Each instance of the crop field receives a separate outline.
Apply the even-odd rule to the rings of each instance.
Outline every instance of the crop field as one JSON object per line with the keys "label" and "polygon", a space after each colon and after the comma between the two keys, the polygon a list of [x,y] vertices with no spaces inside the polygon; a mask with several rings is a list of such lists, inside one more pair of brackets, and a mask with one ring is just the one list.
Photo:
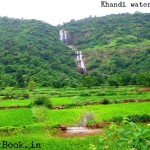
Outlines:
{"label": "crop field", "polygon": [[[117,88],[111,87],[97,87],[89,89],[87,88],[80,88],[76,89],[66,88],[61,89],[41,88],[36,89],[32,91],[28,91],[28,89],[23,89],[7,88],[0,91],[0,141],[7,141],[9,143],[18,143],[20,140],[23,144],[22,149],[32,149],[49,150],[49,149],[54,150],[90,150],[94,149],[98,150],[103,148],[100,148],[100,141],[101,137],[105,132],[109,131],[109,126],[106,126],[100,129],[102,133],[91,135],[77,136],[69,137],[65,137],[61,136],[62,131],[58,130],[57,126],[62,125],[67,127],[71,127],[79,125],[83,120],[83,116],[89,112],[92,116],[92,120],[87,120],[86,124],[94,124],[102,122],[111,122],[112,118],[120,116],[124,118],[130,115],[150,115],[150,104],[148,100],[150,100],[150,93],[142,87],[132,86],[122,87]],[[35,99],[40,96],[47,96],[51,100],[52,106],[56,106],[63,105],[69,106],[69,104],[75,104],[87,102],[100,102],[100,104],[94,105],[78,105],[74,107],[67,107],[64,109],[57,109],[47,108],[43,106],[37,106],[33,105]],[[140,122],[136,124],[143,130],[149,131],[149,122],[144,123]],[[123,103],[124,100],[142,100],[142,102],[137,102]],[[23,108],[9,108],[9,106],[26,106]],[[131,128],[120,124],[117,128],[125,127],[130,129]],[[3,149],[7,149],[1,144],[0,147]],[[13,145],[11,149],[17,149]],[[107,103],[103,103],[104,100],[108,102]]]}

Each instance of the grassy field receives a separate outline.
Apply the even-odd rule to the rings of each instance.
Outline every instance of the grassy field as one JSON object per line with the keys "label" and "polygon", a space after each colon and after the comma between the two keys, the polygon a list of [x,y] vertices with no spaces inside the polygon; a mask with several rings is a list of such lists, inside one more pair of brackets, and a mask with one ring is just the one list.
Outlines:
{"label": "grassy field", "polygon": [[[0,91],[0,106],[27,106],[31,103],[32,103],[35,98],[36,97],[40,95],[46,95],[51,99],[53,106],[65,104],[68,104],[82,102],[98,102],[104,100],[102,99],[106,99],[111,102],[115,101],[130,100],[134,99],[135,100],[141,100],[150,99],[150,93],[148,92],[142,92],[138,90],[142,88],[141,87],[135,86],[129,86],[127,87],[122,87],[118,88],[112,87],[95,87],[90,89],[86,88],[80,88],[76,89],[68,88],[59,89],[43,88],[38,88],[31,92],[26,89],[22,89],[8,88],[5,89]],[[30,98],[24,98],[23,95],[25,95],[28,94]]]}
{"label": "grassy field", "polygon": [[[31,149],[32,143],[33,142],[38,145],[35,149],[46,150],[50,149],[55,150],[86,150],[91,149],[91,144],[96,146],[97,149],[99,149],[99,142],[100,134],[96,135],[80,137],[68,138],[60,137],[56,135],[57,131],[53,127],[59,124],[67,126],[74,126],[80,122],[81,122],[83,114],[91,111],[94,117],[94,122],[96,123],[109,120],[117,116],[121,116],[126,117],[127,115],[140,114],[138,115],[146,114],[150,114],[150,106],[149,102],[144,102],[142,103],[123,103],[103,105],[95,105],[83,106],[67,109],[57,110],[53,110],[42,107],[34,107],[14,109],[10,109],[0,110],[0,142],[6,140],[7,142],[16,143],[20,141],[23,143],[24,149]],[[41,95],[47,95],[51,100],[53,105],[69,104],[74,103],[81,102],[102,101],[103,99],[114,100],[137,99],[149,99],[150,97],[149,92],[141,92],[139,87],[122,87],[118,88],[104,87],[98,87],[89,89],[85,88],[73,89],[60,89],[40,88],[33,91],[29,91],[26,89],[19,90],[21,89],[8,88],[0,91],[1,98],[0,106],[27,106],[34,100],[36,96]],[[139,124],[143,128],[148,128],[147,124]],[[24,92],[30,96],[27,98],[22,97]],[[20,95],[15,98],[11,95]],[[37,148],[39,143],[42,148]],[[15,150],[17,148],[10,148]],[[108,130],[107,128],[102,130]],[[9,95],[6,94],[9,93]]]}

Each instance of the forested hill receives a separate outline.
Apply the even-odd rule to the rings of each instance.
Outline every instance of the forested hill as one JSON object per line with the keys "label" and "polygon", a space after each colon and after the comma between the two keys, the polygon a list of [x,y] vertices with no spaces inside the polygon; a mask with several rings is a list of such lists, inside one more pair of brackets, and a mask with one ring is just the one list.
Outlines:
{"label": "forested hill", "polygon": [[[118,85],[137,84],[141,84],[150,85],[150,14],[140,13],[130,14],[125,14],[111,15],[103,17],[91,17],[76,21],[77,20],[71,20],[70,22],[60,26],[55,27],[41,21],[34,20],[12,19],[5,17],[0,17],[0,87],[7,86],[13,86],[26,87],[30,81],[36,82],[37,85],[42,86],[62,87],[67,86],[75,87],[83,83],[83,85],[87,86],[87,84],[98,85],[108,83],[114,83]],[[76,65],[73,51],[67,47],[64,43],[59,40],[59,30],[66,29],[70,44],[75,46],[79,50],[83,51],[83,56],[87,72],[85,75],[81,76],[76,70]]]}
{"label": "forested hill", "polygon": [[73,55],[71,50],[60,41],[58,36],[60,31],[55,27],[40,21],[34,20],[26,20],[12,19],[5,17],[0,17],[0,86],[13,86],[18,85],[22,87],[26,86],[30,80],[34,80],[38,85],[44,86],[48,86],[52,85],[53,86],[60,87],[66,85],[73,84],[73,81],[77,80],[78,73],[74,70],[76,66]]}
{"label": "forested hill", "polygon": [[85,65],[87,70],[87,74],[91,77],[96,77],[100,84],[103,78],[105,82],[107,78],[111,78],[117,82],[120,80],[120,83],[127,84],[136,84],[137,80],[141,83],[144,78],[145,84],[150,85],[150,13],[137,13],[132,14],[127,14],[129,13],[124,14],[110,15],[102,17],[91,17],[85,18],[81,20],[72,20],[60,27],[66,30],[71,38],[70,43],[76,47],[83,52]]}
{"label": "forested hill", "polygon": [[72,44],[76,45],[79,49],[83,50],[102,49],[114,49],[130,47],[132,48],[140,45],[149,45],[150,35],[150,13],[139,13],[131,14],[125,13],[127,14],[122,14],[112,15],[101,17],[91,17],[76,21],[77,20],[72,20],[68,23],[65,23],[61,28],[68,30],[73,38]]}

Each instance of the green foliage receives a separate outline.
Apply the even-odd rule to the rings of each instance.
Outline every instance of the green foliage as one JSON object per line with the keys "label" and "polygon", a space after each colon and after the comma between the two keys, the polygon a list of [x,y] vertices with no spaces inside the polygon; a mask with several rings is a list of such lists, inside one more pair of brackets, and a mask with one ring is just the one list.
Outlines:
{"label": "green foliage", "polygon": [[105,104],[110,104],[110,101],[106,99],[103,99],[101,103],[102,104],[107,105]]}
{"label": "green foliage", "polygon": [[150,86],[150,72],[145,72],[147,73],[142,73],[138,75],[136,79],[137,79],[137,83],[141,85],[148,86]]}
{"label": "green foliage", "polygon": [[[27,87],[31,77],[33,81],[35,81],[38,86],[58,86],[54,79],[61,81],[65,81],[67,78],[71,82],[72,80],[77,81],[79,75],[74,69],[76,65],[74,61],[74,57],[72,57],[73,52],[64,44],[59,40],[58,35],[59,37],[59,32],[58,28],[50,25],[41,21],[33,20],[28,20],[12,19],[5,17],[0,17],[0,36],[1,34],[0,41],[1,41],[0,48],[0,68],[1,72],[0,79],[0,87],[14,86],[23,87]],[[68,82],[65,82],[65,86],[70,86]]]}
{"label": "green foliage", "polygon": [[82,96],[90,96],[90,93],[86,92],[83,92],[79,95]]}
{"label": "green foliage", "polygon": [[113,123],[109,126],[109,131],[99,139],[99,148],[100,150],[107,149],[113,150],[114,149],[124,150],[129,149],[139,149],[137,150],[145,149],[145,150],[150,148],[150,142],[149,144],[150,136],[150,130],[148,129],[142,129],[138,127],[135,123],[126,121],[127,120],[123,120],[121,126],[122,127],[120,127]]}
{"label": "green foliage", "polygon": [[30,80],[28,84],[28,87],[29,91],[33,91],[35,89],[36,85],[36,83],[32,80]]}
{"label": "green foliage", "polygon": [[[138,122],[145,123],[150,121],[150,115],[146,114],[138,115],[140,114],[134,114],[136,115],[132,114],[134,115],[127,115],[127,119],[128,117],[129,121],[134,122]],[[116,122],[122,122],[123,118],[122,116],[116,116],[114,117],[113,117],[111,121]]]}
{"label": "green foliage", "polygon": [[[111,76],[115,76],[115,74],[119,74],[122,79],[121,83],[117,80],[112,79],[109,83],[117,87],[119,84],[123,85],[129,85],[138,84],[146,86],[149,86],[149,80],[148,76],[140,74],[149,74],[150,66],[150,30],[149,25],[150,19],[150,13],[137,13],[133,14],[126,13],[122,14],[112,15],[101,17],[90,17],[75,21],[67,23],[60,27],[69,31],[73,40],[71,44],[77,46],[80,50],[84,52],[84,56],[86,59],[86,66],[88,74],[96,77],[96,85],[100,85],[101,81],[106,83],[108,78]],[[96,72],[96,73],[100,75],[92,75]],[[137,80],[137,76],[140,75]],[[100,77],[102,80],[98,80]]]}
{"label": "green foliage", "polygon": [[136,44],[141,43],[141,45],[143,41],[150,40],[149,27],[149,18],[150,14],[148,13],[137,13],[133,14],[126,13],[122,14],[119,14],[115,15],[115,14],[103,17],[90,17],[79,20],[73,22],[65,23],[62,28],[66,28],[65,29],[70,31],[73,38],[76,34],[76,39],[72,41],[72,44],[79,45],[77,46],[81,49],[86,49],[91,50],[89,49],[104,48],[109,49],[129,47],[135,46]]}
{"label": "green foliage", "polygon": [[140,115],[136,114],[138,115],[128,115],[127,118],[129,118],[130,121],[135,122],[150,122],[150,115],[146,114]]}
{"label": "green foliage", "polygon": [[21,70],[18,70],[16,73],[16,80],[18,84],[18,87],[23,88],[25,86],[23,76],[23,74]]}
{"label": "green foliage", "polygon": [[23,93],[22,96],[23,98],[28,99],[30,97],[28,93]]}
{"label": "green foliage", "polygon": [[52,108],[52,104],[50,99],[46,96],[38,96],[34,101],[34,103],[33,104],[37,106],[44,106],[50,108]]}
{"label": "green foliage", "polygon": [[83,80],[83,85],[89,88],[91,88],[92,85],[93,87],[96,83],[96,78],[94,76],[86,75]]}
{"label": "green foliage", "polygon": [[110,86],[116,86],[116,89],[120,84],[121,86],[121,81],[122,81],[121,77],[117,75],[113,75],[115,76],[112,76],[108,78],[108,82]]}
{"label": "green foliage", "polygon": [[33,116],[32,116],[35,122],[42,122],[46,120],[47,119],[48,111],[47,113],[47,108],[42,106],[38,107],[33,107],[32,110]]}
{"label": "green foliage", "polygon": [[131,74],[129,72],[125,72],[121,74],[122,82],[123,85],[129,85],[131,82]]}

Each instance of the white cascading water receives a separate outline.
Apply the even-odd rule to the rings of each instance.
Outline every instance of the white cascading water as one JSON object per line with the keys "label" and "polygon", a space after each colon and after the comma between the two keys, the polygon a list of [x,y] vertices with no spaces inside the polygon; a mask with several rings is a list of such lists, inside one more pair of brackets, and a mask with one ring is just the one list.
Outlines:
{"label": "white cascading water", "polygon": [[63,30],[60,30],[59,33],[59,37],[62,42],[63,40]]}
{"label": "white cascading water", "polygon": [[79,53],[78,57],[79,57],[80,64],[80,68],[81,68],[83,73],[87,72],[86,71],[86,69],[83,61],[82,52],[81,51],[77,52]]}
{"label": "white cascading water", "polygon": [[77,63],[78,63],[78,67],[82,69],[82,70],[83,75],[86,71],[86,70],[83,59],[82,52],[81,51],[77,51],[77,49],[73,46],[72,45],[68,45],[68,40],[67,34],[67,30],[66,32],[63,28],[61,31],[60,29],[59,36],[60,40],[62,41],[67,45],[69,46],[68,47],[75,51]]}
{"label": "white cascading water", "polygon": [[61,41],[62,41],[66,44],[68,44],[67,40],[68,42],[67,35],[67,31],[66,31],[62,29],[62,30],[59,31],[59,36]]}
{"label": "white cascading water", "polygon": [[[83,59],[82,54],[82,52],[81,51],[77,51],[76,49],[76,58],[78,63],[78,67],[82,69],[82,73],[85,73],[86,71],[86,70]],[[71,48],[71,47],[70,46],[70,48]],[[73,49],[73,48],[72,47],[72,49]]]}

